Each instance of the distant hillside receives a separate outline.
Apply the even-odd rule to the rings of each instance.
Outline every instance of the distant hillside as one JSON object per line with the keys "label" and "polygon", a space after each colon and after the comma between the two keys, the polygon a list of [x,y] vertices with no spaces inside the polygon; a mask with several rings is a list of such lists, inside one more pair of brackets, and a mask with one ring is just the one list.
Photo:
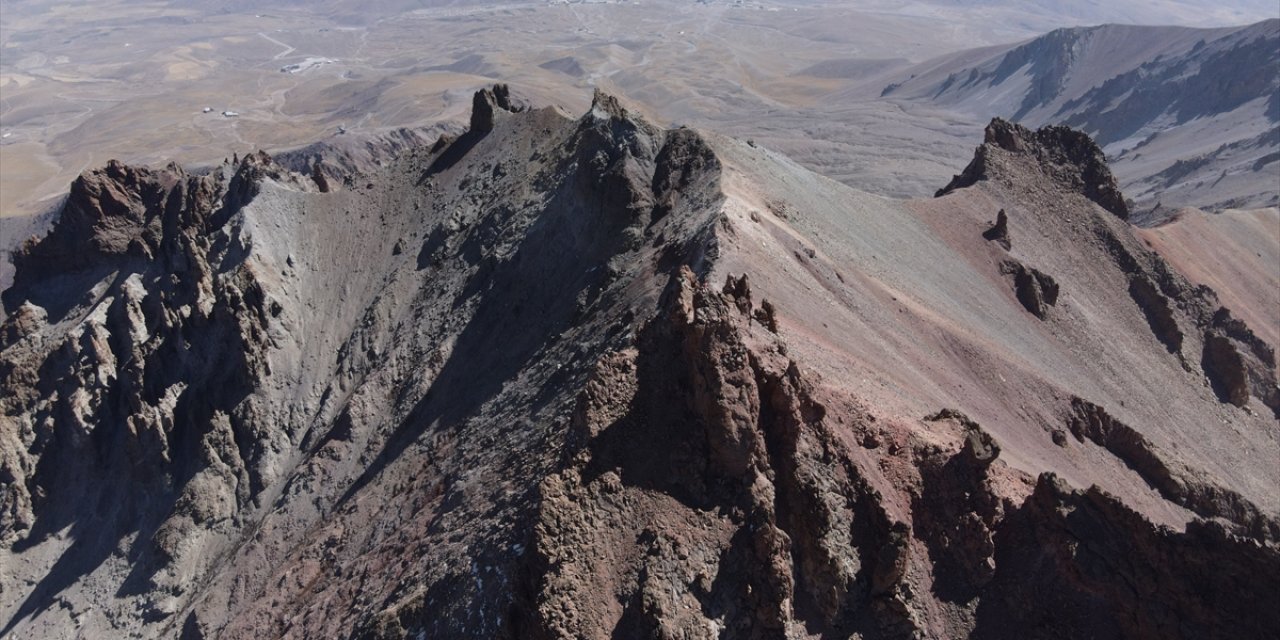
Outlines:
{"label": "distant hillside", "polygon": [[1063,2],[1055,0],[1024,0],[1016,2],[1004,0],[899,0],[896,4],[913,8],[921,5],[930,6],[935,12],[950,11],[968,16],[981,15],[1008,17],[1009,21],[1023,24],[1046,23],[1062,26],[1110,23],[1158,25],[1173,25],[1206,27],[1244,24],[1277,15],[1276,4],[1271,0],[1233,0],[1225,2],[1206,3],[1196,0],[1126,0],[1122,2]]}
{"label": "distant hillside", "polygon": [[1104,146],[1122,180],[1126,195],[1149,206],[1157,202],[1210,207],[1273,205],[1280,201],[1275,182],[1280,160],[1280,18],[1240,28],[1204,29],[1110,25],[1056,30],[1028,42],[949,55],[905,70],[880,93],[896,101],[924,102],[980,118],[999,115],[1032,126],[1061,123],[1084,130]]}

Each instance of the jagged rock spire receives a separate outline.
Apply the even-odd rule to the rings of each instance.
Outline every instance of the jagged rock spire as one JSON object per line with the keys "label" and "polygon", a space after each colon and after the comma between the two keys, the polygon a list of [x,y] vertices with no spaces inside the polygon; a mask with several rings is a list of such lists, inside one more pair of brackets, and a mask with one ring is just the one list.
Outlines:
{"label": "jagged rock spire", "polygon": [[985,129],[984,142],[977,150],[973,161],[945,187],[934,194],[939,197],[957,189],[965,188],[1001,172],[1000,163],[993,157],[1000,154],[1011,155],[1034,160],[1046,175],[1068,189],[1077,191],[1122,219],[1129,219],[1129,210],[1115,178],[1108,167],[1104,152],[1087,134],[1064,126],[1048,126],[1035,131],[1000,118],[994,118]]}
{"label": "jagged rock spire", "polygon": [[499,110],[510,112],[518,112],[524,109],[512,102],[508,84],[499,83],[490,88],[481,89],[474,94],[469,130],[476,133],[486,133],[492,130]]}

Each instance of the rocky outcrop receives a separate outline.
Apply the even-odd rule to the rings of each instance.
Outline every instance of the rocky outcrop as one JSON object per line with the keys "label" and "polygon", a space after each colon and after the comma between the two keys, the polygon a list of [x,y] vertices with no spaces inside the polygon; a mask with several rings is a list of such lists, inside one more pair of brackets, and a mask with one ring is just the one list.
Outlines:
{"label": "rocky outcrop", "polygon": [[1135,275],[1130,278],[1129,293],[1144,314],[1154,335],[1174,354],[1181,354],[1184,338],[1182,330],[1178,323],[1168,298],[1164,296],[1150,279],[1141,275]]}
{"label": "rocky outcrop", "polygon": [[901,594],[908,551],[902,529],[880,508],[878,497],[839,448],[827,424],[827,409],[816,400],[798,365],[785,359],[772,334],[751,328],[752,303],[744,281],[731,279],[721,294],[707,288],[686,268],[674,276],[661,314],[638,335],[634,348],[605,357],[580,399],[573,423],[575,435],[570,467],[544,482],[532,569],[534,594],[527,637],[718,637],[786,637],[799,621],[813,628],[850,630],[878,620],[872,628],[908,630],[917,625]]}
{"label": "rocky outcrop", "polygon": [[1059,294],[1059,286],[1052,277],[1038,270],[1029,267],[1015,260],[1007,260],[1001,263],[1001,272],[1012,279],[1013,289],[1018,300],[1026,310],[1042,320],[1047,317],[1048,308],[1056,305]]}
{"label": "rocky outcrop", "polygon": [[1218,333],[1210,333],[1205,336],[1201,363],[1206,376],[1221,401],[1242,407],[1247,403],[1250,393],[1248,376],[1240,353],[1228,338]]}
{"label": "rocky outcrop", "polygon": [[1111,416],[1105,409],[1079,398],[1073,398],[1067,422],[1070,431],[1080,443],[1088,440],[1110,452],[1136,472],[1153,488],[1167,499],[1185,507],[1205,518],[1221,518],[1236,526],[1236,533],[1274,544],[1280,540],[1280,519],[1266,514],[1236,493],[1203,480],[1194,472],[1181,465],[1169,463],[1144,436],[1134,429]]}
{"label": "rocky outcrop", "polygon": [[986,128],[984,142],[978,149],[973,160],[964,170],[934,195],[939,196],[1009,172],[1003,165],[1009,162],[1033,162],[1046,178],[1069,190],[1080,193],[1121,219],[1128,219],[1129,211],[1117,182],[1107,165],[1104,153],[1087,134],[1062,126],[1048,126],[1035,131],[996,117]]}
{"label": "rocky outcrop", "polygon": [[1222,401],[1244,407],[1250,397],[1258,397],[1280,420],[1280,386],[1276,382],[1276,357],[1274,348],[1256,336],[1243,321],[1234,318],[1226,308],[1220,306],[1210,320],[1205,334],[1201,365],[1215,392]]}
{"label": "rocky outcrop", "polygon": [[215,194],[211,182],[191,178],[175,164],[160,170],[131,167],[113,160],[104,167],[83,174],[72,183],[69,195],[52,233],[42,240],[30,242],[14,255],[16,273],[14,286],[5,292],[6,310],[15,309],[23,293],[33,291],[32,280],[78,271],[101,264],[113,265],[130,260],[148,260],[155,256],[164,242],[175,242],[173,235],[184,221],[183,216],[198,218],[190,221],[199,224],[199,219],[212,213]]}
{"label": "rocky outcrop", "polygon": [[[227,529],[235,515],[265,487],[269,473],[264,456],[272,441],[262,408],[246,399],[269,375],[270,328],[280,310],[255,271],[246,264],[246,249],[233,218],[268,177],[303,185],[303,178],[280,171],[265,154],[249,154],[235,166],[225,165],[204,176],[189,175],[175,165],[162,170],[137,169],[115,162],[79,177],[52,232],[17,252],[15,285],[4,293],[6,306],[15,309],[5,325],[0,364],[0,410],[11,427],[0,432],[0,472],[7,480],[0,492],[0,538],[17,550],[33,546],[65,530],[100,542],[68,552],[64,562],[98,564],[116,541],[141,528],[154,532],[132,545],[137,585],[162,584],[180,594],[186,589],[176,577],[159,574],[170,560],[206,532]],[[14,621],[38,607],[39,590],[18,611]],[[171,605],[167,600],[155,604],[157,614]]]}
{"label": "rocky outcrop", "polygon": [[496,84],[489,88],[484,88],[476,92],[473,97],[469,131],[476,133],[486,133],[492,130],[498,113],[503,112],[517,112],[524,109],[513,101],[510,92],[509,86],[505,84]]}
{"label": "rocky outcrop", "polygon": [[995,242],[1008,251],[1012,247],[1008,229],[1008,218],[1004,209],[1000,209],[995,222],[992,227],[983,232],[984,239]]}
{"label": "rocky outcrop", "polygon": [[[1112,266],[1125,280],[1128,294],[1155,338],[1188,372],[1198,367],[1220,401],[1244,408],[1253,397],[1280,417],[1280,390],[1277,386],[1274,349],[1259,339],[1244,323],[1231,317],[1211,288],[1193,285],[1169,266],[1161,257],[1137,241],[1128,225],[1089,215],[1083,228],[1089,231],[1080,241],[1094,243],[1105,251]],[[965,170],[935,195],[939,196],[990,180],[998,190],[1018,193],[1041,202],[1069,193],[1084,196],[1122,220],[1127,220],[1127,209],[1101,151],[1085,134],[1063,127],[1048,127],[1035,131],[995,118],[987,128],[984,141]],[[1000,272],[1011,279],[1015,295],[1024,308],[1043,320],[1056,301],[1060,290],[1055,278],[1010,257],[1000,263]],[[1007,217],[983,233],[986,239],[1002,243],[1008,239]],[[1072,221],[1044,221],[1046,228],[1065,223],[1073,237],[1079,230]]]}
{"label": "rocky outcrop", "polygon": [[1244,407],[1251,398],[1256,398],[1276,415],[1280,417],[1280,391],[1276,385],[1276,359],[1274,349],[1255,335],[1244,322],[1233,317],[1228,309],[1219,305],[1217,294],[1209,287],[1193,285],[1174,271],[1158,255],[1139,247],[1130,247],[1113,232],[1102,232],[1099,236],[1128,280],[1128,293],[1143,315],[1154,337],[1190,371],[1197,362],[1214,392],[1222,402]]}
{"label": "rocky outcrop", "polygon": [[990,479],[989,470],[1000,454],[1000,447],[977,423],[958,411],[944,410],[925,419],[931,421],[954,420],[965,430],[960,452],[953,454],[940,453],[926,456],[921,460],[921,487],[919,496],[913,500],[913,527],[917,536],[926,543],[933,565],[933,590],[944,601],[966,603],[972,601],[993,578],[996,570],[994,534],[1004,515],[1004,505]]}
{"label": "rocky outcrop", "polygon": [[461,132],[461,126],[454,123],[439,123],[419,128],[401,128],[375,133],[365,133],[350,131],[295,149],[273,152],[271,156],[274,163],[290,171],[309,176],[322,193],[341,189],[367,186],[368,182],[359,183],[357,178],[374,174],[380,169],[393,164],[397,158],[416,149],[429,148],[447,134]]}
{"label": "rocky outcrop", "polygon": [[701,172],[719,169],[719,160],[697,133],[689,129],[677,129],[668,133],[667,142],[657,158],[657,165],[653,178],[653,189],[656,201],[652,216],[656,220],[667,215],[678,207],[683,199],[696,198],[700,195],[691,189],[693,179]]}

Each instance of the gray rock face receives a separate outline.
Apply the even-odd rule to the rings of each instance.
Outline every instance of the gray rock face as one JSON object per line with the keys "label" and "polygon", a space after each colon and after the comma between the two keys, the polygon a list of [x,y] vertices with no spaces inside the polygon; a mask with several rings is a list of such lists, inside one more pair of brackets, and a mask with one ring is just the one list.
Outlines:
{"label": "gray rock face", "polygon": [[179,559],[191,562],[187,549],[207,538],[239,529],[239,518],[278,472],[273,451],[288,434],[274,429],[273,407],[250,398],[270,380],[271,330],[283,308],[248,259],[243,225],[233,217],[267,180],[281,180],[303,189],[306,183],[281,171],[262,153],[194,177],[173,166],[156,172],[113,164],[80,177],[50,234],[18,252],[15,285],[5,292],[5,304],[14,310],[5,324],[0,383],[6,424],[0,445],[0,467],[8,479],[0,496],[0,536],[16,551],[46,545],[65,534],[85,542],[65,550],[60,562],[16,608],[8,627],[46,606],[46,599],[121,549],[130,549],[131,568],[125,589],[147,594],[144,619],[173,615],[173,599],[188,592]]}

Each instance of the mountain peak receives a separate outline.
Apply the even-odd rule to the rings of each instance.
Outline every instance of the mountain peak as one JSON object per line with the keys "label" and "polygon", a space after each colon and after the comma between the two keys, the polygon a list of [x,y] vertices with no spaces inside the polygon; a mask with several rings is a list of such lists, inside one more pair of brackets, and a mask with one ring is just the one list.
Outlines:
{"label": "mountain peak", "polygon": [[1007,176],[1026,167],[1031,159],[1043,174],[1064,188],[1080,193],[1121,219],[1129,219],[1129,210],[1115,178],[1108,166],[1102,149],[1085,133],[1063,126],[1047,126],[1034,131],[1021,125],[995,117],[985,128],[984,142],[977,150],[970,164],[946,186],[934,195],[940,196],[990,178]]}
{"label": "mountain peak", "polygon": [[616,97],[596,87],[593,93],[591,108],[591,113],[599,118],[611,118],[626,119],[629,115],[628,111],[624,108]]}
{"label": "mountain peak", "polygon": [[469,130],[473,132],[486,133],[493,129],[496,115],[499,111],[514,112],[524,111],[523,107],[513,102],[508,84],[498,83],[489,88],[480,89],[473,95],[473,103]]}

